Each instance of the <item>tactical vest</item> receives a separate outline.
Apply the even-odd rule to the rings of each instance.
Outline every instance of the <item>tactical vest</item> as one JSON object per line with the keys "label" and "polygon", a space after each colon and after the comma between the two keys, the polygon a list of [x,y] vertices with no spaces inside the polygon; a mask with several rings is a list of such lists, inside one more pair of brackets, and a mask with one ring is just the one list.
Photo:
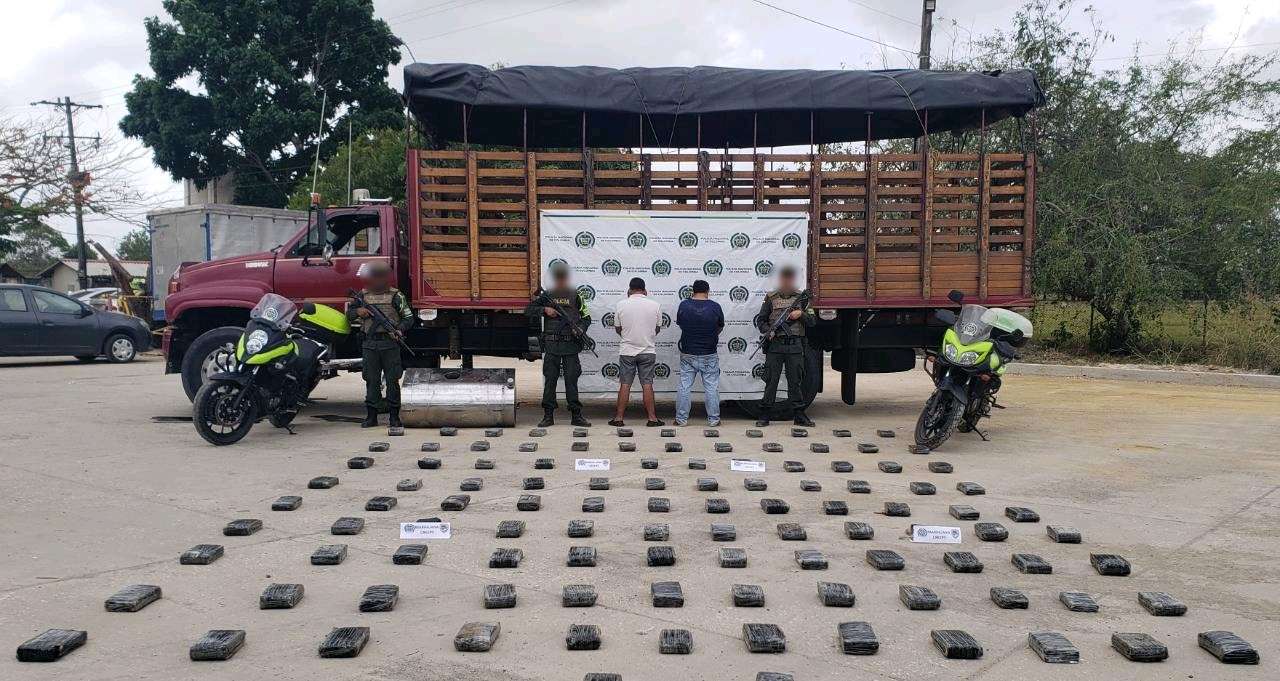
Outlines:
{"label": "tactical vest", "polygon": [[[558,316],[554,318],[550,318],[543,316],[543,341],[576,342],[571,327],[571,322],[563,316]],[[563,308],[575,314],[579,311],[575,299],[576,289],[567,289],[562,291],[547,291],[547,296]]]}
{"label": "tactical vest", "polygon": [[[401,314],[394,304],[394,299],[398,292],[392,288],[382,293],[364,292],[363,297],[368,306],[378,309],[394,324],[402,320]],[[388,330],[376,326],[373,317],[364,317],[360,319],[361,330],[366,336],[375,335],[388,335]]]}
{"label": "tactical vest", "polygon": [[[771,304],[769,320],[769,328],[773,328],[783,314],[800,296],[800,292],[796,291],[785,295],[779,291],[775,291],[768,294],[768,298]],[[802,320],[798,319],[786,323],[784,327],[791,336],[802,338],[805,334],[805,327]],[[786,335],[781,328],[776,337],[782,337]],[[804,310],[803,305],[794,309]]]}

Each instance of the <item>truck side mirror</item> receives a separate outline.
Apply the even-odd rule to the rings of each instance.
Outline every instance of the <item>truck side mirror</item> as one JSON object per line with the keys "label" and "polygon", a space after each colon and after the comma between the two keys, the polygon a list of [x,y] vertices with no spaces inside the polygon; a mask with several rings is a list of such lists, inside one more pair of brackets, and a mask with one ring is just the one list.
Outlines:
{"label": "truck side mirror", "polygon": [[[308,213],[308,227],[305,247],[303,251],[303,265],[309,264],[310,257],[317,254],[321,255],[325,265],[331,264],[332,250],[328,240],[327,217],[324,207],[319,203],[319,194],[313,194]],[[313,233],[317,241],[312,241]]]}
{"label": "truck side mirror", "polygon": [[953,289],[949,292],[947,297],[951,301],[956,304],[962,304],[964,299],[964,295],[961,291]]}

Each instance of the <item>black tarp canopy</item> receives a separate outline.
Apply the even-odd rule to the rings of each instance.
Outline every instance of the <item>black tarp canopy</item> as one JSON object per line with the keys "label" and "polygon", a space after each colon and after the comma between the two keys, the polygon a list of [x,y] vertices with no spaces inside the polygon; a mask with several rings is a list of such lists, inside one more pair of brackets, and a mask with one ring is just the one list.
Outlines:
{"label": "black tarp canopy", "polygon": [[845,71],[736,69],[704,66],[618,69],[599,67],[519,66],[492,70],[476,64],[412,64],[404,69],[404,97],[413,115],[441,141],[538,148],[579,147],[749,148],[855,141],[871,139],[920,137],[926,119],[929,132],[977,128],[984,114],[988,124],[1012,116],[1021,116],[1044,103],[1044,94],[1031,71],[960,72],[909,70]]}

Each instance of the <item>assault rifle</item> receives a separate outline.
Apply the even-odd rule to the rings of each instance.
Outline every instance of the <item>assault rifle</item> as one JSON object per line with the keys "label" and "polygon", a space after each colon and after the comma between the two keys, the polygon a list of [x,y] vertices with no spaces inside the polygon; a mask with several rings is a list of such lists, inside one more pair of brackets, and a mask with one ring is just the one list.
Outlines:
{"label": "assault rifle", "polygon": [[598,355],[593,344],[579,325],[580,319],[578,315],[569,311],[562,305],[553,299],[545,289],[540,288],[533,301],[536,304],[540,304],[544,307],[550,307],[562,318],[567,322],[572,336],[582,347],[588,350],[598,359]]}
{"label": "assault rifle", "polygon": [[363,308],[368,310],[375,326],[381,328],[387,332],[389,336],[398,342],[400,346],[412,356],[417,357],[416,353],[405,343],[402,332],[385,314],[382,310],[366,302],[361,292],[349,288],[348,294],[356,308]]}
{"label": "assault rifle", "polygon": [[788,318],[791,312],[800,309],[810,301],[810,293],[806,291],[798,294],[795,300],[786,308],[783,311],[776,322],[767,331],[763,333],[758,341],[755,349],[748,359],[752,359],[775,334],[782,330],[786,330],[786,326],[790,321]]}

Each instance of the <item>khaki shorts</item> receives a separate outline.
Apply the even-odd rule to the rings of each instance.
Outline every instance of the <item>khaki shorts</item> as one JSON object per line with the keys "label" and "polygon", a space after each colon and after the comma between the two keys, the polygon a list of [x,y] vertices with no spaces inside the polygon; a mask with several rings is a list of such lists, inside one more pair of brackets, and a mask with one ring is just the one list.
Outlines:
{"label": "khaki shorts", "polygon": [[633,384],[638,373],[640,385],[652,385],[655,377],[656,361],[656,353],[643,353],[635,356],[619,356],[619,362],[620,366],[619,377],[620,384],[629,386]]}

